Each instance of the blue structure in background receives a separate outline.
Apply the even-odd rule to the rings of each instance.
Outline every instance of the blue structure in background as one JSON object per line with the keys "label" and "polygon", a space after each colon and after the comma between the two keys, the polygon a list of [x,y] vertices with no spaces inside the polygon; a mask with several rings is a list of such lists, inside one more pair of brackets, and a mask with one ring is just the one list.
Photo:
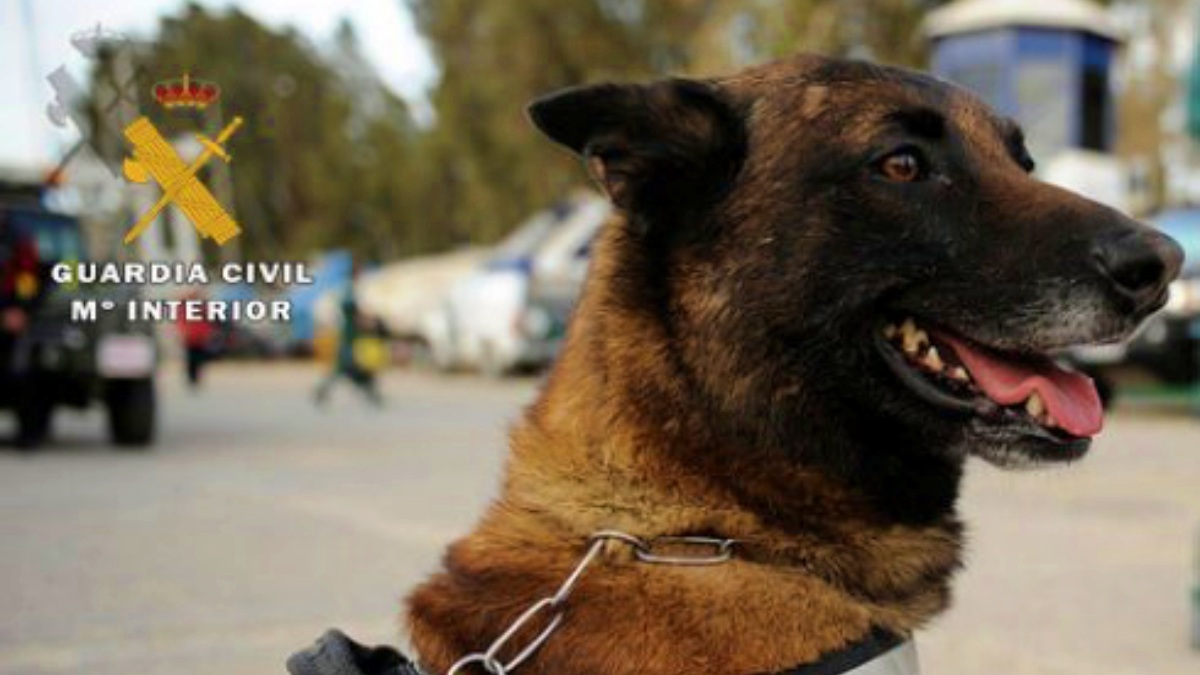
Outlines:
{"label": "blue structure in background", "polygon": [[925,29],[932,42],[931,68],[935,74],[971,89],[999,111],[1018,120],[1025,129],[1028,142],[1035,156],[1048,157],[1068,148],[1111,153],[1115,132],[1115,120],[1111,73],[1118,37],[1105,10],[1084,0],[959,0],[931,14]]}
{"label": "blue structure in background", "polygon": [[313,285],[295,286],[286,299],[292,303],[291,339],[294,343],[311,344],[315,336],[315,306],[318,300],[325,292],[343,285],[352,277],[353,257],[349,251],[337,250],[326,253],[318,258],[312,269]]}

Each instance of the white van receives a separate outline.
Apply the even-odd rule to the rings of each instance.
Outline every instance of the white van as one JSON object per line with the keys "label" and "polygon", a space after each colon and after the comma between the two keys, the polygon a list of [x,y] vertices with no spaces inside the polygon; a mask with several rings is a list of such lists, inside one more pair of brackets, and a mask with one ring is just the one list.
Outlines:
{"label": "white van", "polygon": [[579,196],[534,215],[501,243],[483,266],[454,285],[435,314],[426,318],[426,324],[439,326],[437,344],[430,344],[436,366],[443,369],[476,369],[493,376],[546,365],[554,358],[562,338],[566,315],[577,296],[586,271],[591,240],[610,213],[608,203],[592,195]]}

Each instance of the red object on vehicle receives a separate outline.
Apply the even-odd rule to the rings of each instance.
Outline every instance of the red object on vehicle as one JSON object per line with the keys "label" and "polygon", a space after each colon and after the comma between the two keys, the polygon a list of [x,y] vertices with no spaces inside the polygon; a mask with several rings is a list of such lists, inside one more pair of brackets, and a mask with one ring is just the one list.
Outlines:
{"label": "red object on vehicle", "polygon": [[[40,261],[37,249],[33,242],[28,239],[21,239],[14,246],[11,257],[4,264],[0,272],[0,297],[15,299],[19,301],[29,301],[36,293],[36,284],[38,279]],[[32,280],[33,287],[29,288]]]}

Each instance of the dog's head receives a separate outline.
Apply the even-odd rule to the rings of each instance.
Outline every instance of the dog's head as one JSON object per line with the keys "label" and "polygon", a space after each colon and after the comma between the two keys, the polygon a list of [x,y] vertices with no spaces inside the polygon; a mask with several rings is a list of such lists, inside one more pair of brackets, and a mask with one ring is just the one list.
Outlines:
{"label": "dog's head", "polygon": [[862,63],[802,57],[710,81],[672,80],[645,85],[602,85],[562,91],[534,103],[530,116],[547,135],[584,156],[593,175],[627,218],[628,240],[653,251],[657,278],[637,281],[653,285],[682,366],[718,411],[795,432],[824,418],[853,426],[852,434],[892,434],[921,442],[932,452],[959,457],[971,452],[1001,464],[1079,457],[1101,425],[1101,406],[1090,379],[1057,366],[1049,355],[1071,345],[1120,340],[1165,301],[1167,284],[1178,273],[1183,253],[1173,241],[1105,206],[1037,180],[1019,128],[964,90],[926,75]]}

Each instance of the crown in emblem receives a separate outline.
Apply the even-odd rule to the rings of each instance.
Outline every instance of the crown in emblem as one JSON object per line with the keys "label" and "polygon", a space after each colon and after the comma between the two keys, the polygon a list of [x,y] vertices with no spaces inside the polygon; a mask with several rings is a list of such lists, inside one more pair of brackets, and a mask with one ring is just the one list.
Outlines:
{"label": "crown in emblem", "polygon": [[196,79],[190,79],[189,75],[185,73],[182,78],[163,81],[156,84],[153,89],[154,97],[159,104],[169,109],[188,107],[203,110],[209,105],[215,103],[220,97],[220,88],[214,83]]}

